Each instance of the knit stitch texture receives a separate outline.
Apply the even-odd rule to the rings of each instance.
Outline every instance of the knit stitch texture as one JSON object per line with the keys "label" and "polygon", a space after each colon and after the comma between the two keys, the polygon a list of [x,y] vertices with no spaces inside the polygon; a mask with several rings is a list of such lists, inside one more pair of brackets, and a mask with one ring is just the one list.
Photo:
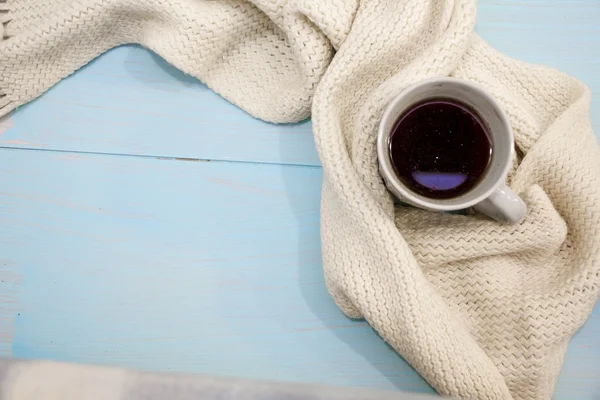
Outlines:
{"label": "knit stitch texture", "polygon": [[[196,77],[255,117],[274,122],[295,122],[312,115],[315,138],[323,166],[322,215],[321,227],[324,268],[327,286],[338,306],[351,318],[365,318],[440,394],[469,399],[550,399],[570,337],[585,321],[599,296],[600,153],[589,122],[590,91],[580,82],[555,70],[519,62],[499,54],[474,33],[475,0],[65,0],[0,0],[0,116],[30,101],[104,51],[124,43],[139,43],[159,54],[177,68]],[[502,225],[480,215],[448,215],[395,206],[378,173],[375,143],[377,126],[386,104],[406,86],[433,76],[451,76],[476,82],[489,91],[504,107],[515,131],[517,155],[508,183],[527,202],[528,214],[519,225]]]}

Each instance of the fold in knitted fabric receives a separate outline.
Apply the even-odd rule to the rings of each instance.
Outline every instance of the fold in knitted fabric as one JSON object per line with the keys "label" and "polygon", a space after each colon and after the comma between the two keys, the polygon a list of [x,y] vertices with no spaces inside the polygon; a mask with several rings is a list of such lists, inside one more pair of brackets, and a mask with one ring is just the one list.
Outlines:
{"label": "fold in knitted fabric", "polygon": [[[589,122],[590,91],[578,81],[552,69],[515,61],[496,52],[474,33],[475,0],[252,0],[8,0],[0,5],[4,40],[0,42],[0,115],[35,98],[98,54],[123,43],[142,43],[181,70],[196,77],[252,115],[272,122],[294,122],[308,117],[312,108],[314,135],[323,166],[321,230],[324,270],[327,286],[335,302],[350,318],[365,318],[440,394],[469,399],[550,399],[570,337],[585,322],[599,295],[600,153]],[[502,225],[479,215],[448,215],[395,206],[378,173],[375,143],[378,122],[387,103],[407,85],[435,76],[451,76],[479,83],[503,105],[515,132],[518,156],[507,182],[527,202],[528,214],[520,224]]]}

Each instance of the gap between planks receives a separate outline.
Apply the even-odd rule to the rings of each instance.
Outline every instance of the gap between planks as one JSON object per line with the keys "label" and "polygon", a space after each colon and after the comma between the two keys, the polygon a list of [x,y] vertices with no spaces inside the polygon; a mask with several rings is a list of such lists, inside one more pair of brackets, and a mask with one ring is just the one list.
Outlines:
{"label": "gap between planks", "polygon": [[261,162],[257,161],[231,160],[194,158],[186,157],[163,156],[155,155],[133,154],[104,152],[86,151],[66,150],[56,149],[4,146],[0,146],[0,150],[13,151],[21,151],[44,152],[82,155],[103,156],[129,157],[138,158],[185,162],[192,162],[196,163],[209,162],[218,163],[241,164],[264,165],[287,167],[298,167],[316,169],[320,169],[323,167],[309,164],[291,163]]}

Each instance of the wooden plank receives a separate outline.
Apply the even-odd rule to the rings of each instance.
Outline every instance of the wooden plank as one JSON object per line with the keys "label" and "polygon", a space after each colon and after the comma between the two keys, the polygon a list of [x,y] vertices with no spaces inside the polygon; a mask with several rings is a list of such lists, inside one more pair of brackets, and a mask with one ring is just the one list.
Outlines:
{"label": "wooden plank", "polygon": [[160,156],[310,165],[319,165],[318,156],[315,149],[310,121],[297,124],[269,124],[253,118],[218,95],[194,78],[185,75],[172,67],[154,53],[136,46],[124,46],[108,52],[58,84],[39,99],[19,109],[12,117],[12,128],[4,128],[6,132],[0,136],[0,146],[54,149],[115,154],[156,155]]}
{"label": "wooden plank", "polygon": [[[115,365],[152,370],[194,372],[231,376],[432,392],[425,382],[362,321],[349,320],[336,308],[325,289],[321,265],[319,225],[320,168],[278,167],[255,164],[159,160],[151,158],[87,155],[28,150],[0,150],[0,250],[4,265],[11,265],[10,279],[0,284],[0,294],[15,299],[5,313],[13,321],[12,356]],[[571,343],[555,399],[595,399],[600,375],[600,305]]]}
{"label": "wooden plank", "polygon": [[321,264],[319,229],[320,168],[278,167],[256,164],[193,162],[144,158],[70,154],[29,150],[0,150],[0,252],[23,278],[17,286],[19,305],[15,318],[12,356],[117,365],[154,370],[196,372],[244,377],[403,389],[418,392],[433,392],[426,383],[362,321],[348,320],[335,306],[325,288]]}
{"label": "wooden plank", "polygon": [[558,69],[581,80],[591,88],[593,101],[591,112],[591,117],[596,135],[600,138],[600,25],[600,2],[593,0],[480,0],[478,4],[478,20],[476,31],[497,49],[505,54],[523,61],[545,65]]}
{"label": "wooden plank", "polygon": [[[57,149],[114,154],[130,154],[309,165],[319,165],[312,137],[310,120],[298,125],[271,125],[253,119],[208,89],[198,81],[179,72],[155,55],[138,47],[128,46],[109,52],[59,84],[40,99],[16,112],[11,123],[0,124],[0,146]],[[596,0],[480,0],[477,31],[495,47],[509,55],[527,61],[545,64],[562,70],[577,77],[589,85],[593,92],[592,119],[596,134],[600,135],[600,48],[600,3]]]}
{"label": "wooden plank", "polygon": [[561,374],[557,383],[553,399],[558,400],[582,399],[597,400],[600,396],[600,303],[597,303],[591,315],[581,329],[575,334],[568,347],[567,353],[562,367]]}

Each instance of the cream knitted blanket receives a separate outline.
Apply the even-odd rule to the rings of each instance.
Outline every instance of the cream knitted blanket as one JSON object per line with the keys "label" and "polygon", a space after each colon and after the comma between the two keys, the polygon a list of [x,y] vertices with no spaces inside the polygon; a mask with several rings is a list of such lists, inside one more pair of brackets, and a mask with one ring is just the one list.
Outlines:
{"label": "cream knitted blanket", "polygon": [[440,400],[428,395],[404,394],[355,388],[347,388],[238,379],[166,372],[156,373],[117,368],[44,361],[7,360],[0,358],[0,399],[5,400],[270,400]]}
{"label": "cream knitted blanket", "polygon": [[[324,268],[328,288],[339,307],[351,318],[364,318],[442,394],[469,399],[550,399],[570,336],[585,322],[599,295],[600,154],[588,120],[589,91],[582,83],[553,70],[512,60],[494,51],[474,33],[475,0],[0,0],[4,41],[0,41],[0,115],[40,95],[52,85],[104,51],[124,43],[140,43],[158,53],[176,67],[196,77],[256,117],[275,122],[292,122],[308,117],[312,108],[314,131],[323,166],[322,237]],[[519,156],[508,182],[527,201],[529,213],[519,225],[502,225],[478,215],[456,216],[395,207],[378,174],[375,145],[377,123],[387,102],[405,86],[425,78],[446,75],[478,82],[502,103],[513,124]]]}

